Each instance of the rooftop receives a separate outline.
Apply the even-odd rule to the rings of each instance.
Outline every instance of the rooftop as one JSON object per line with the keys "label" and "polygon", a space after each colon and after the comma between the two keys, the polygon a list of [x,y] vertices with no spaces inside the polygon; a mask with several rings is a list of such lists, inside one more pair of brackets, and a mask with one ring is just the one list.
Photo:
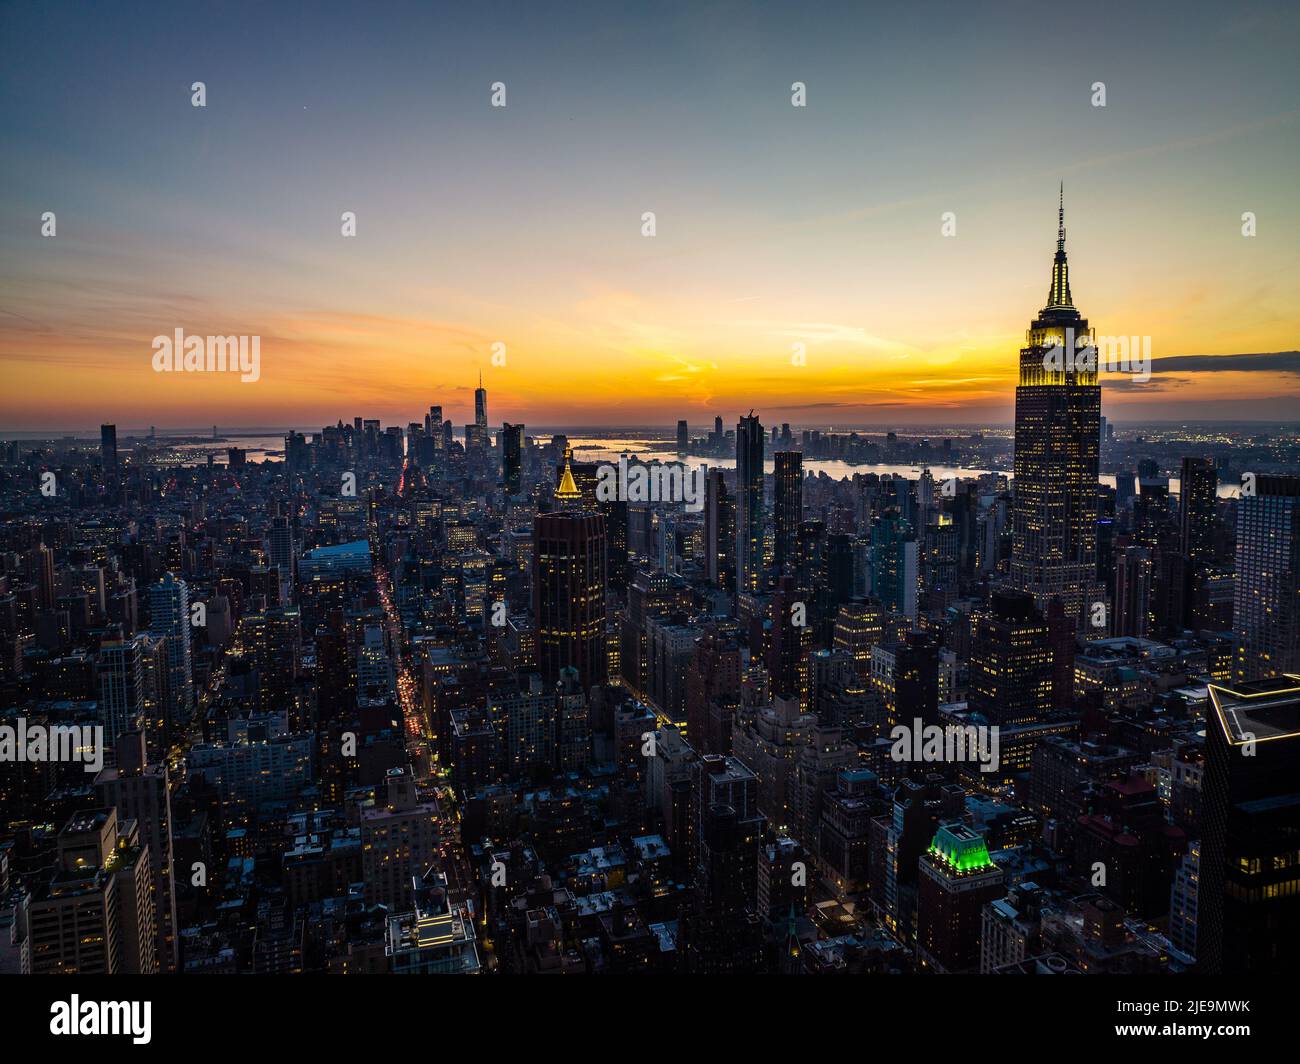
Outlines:
{"label": "rooftop", "polygon": [[1229,686],[1210,684],[1209,691],[1216,718],[1231,745],[1243,745],[1251,741],[1265,741],[1300,737],[1300,675],[1286,675]]}

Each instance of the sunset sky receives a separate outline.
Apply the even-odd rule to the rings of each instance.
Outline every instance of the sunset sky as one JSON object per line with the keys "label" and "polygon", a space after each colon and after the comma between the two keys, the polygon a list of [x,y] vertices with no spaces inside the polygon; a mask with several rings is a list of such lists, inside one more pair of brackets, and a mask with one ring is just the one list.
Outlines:
{"label": "sunset sky", "polygon": [[[1300,17],[1292,4],[985,5],[653,4],[17,4],[0,6],[0,431],[119,425],[316,425],[358,415],[406,423],[437,402],[457,424],[472,419],[472,390],[482,370],[492,418],[549,426],[729,422],[752,406],[771,420],[810,425],[972,424],[1010,420],[1017,348],[1047,294],[1062,179],[1074,301],[1098,333],[1151,335],[1156,372],[1149,384],[1110,384],[1102,412],[1115,420],[1202,418],[1296,419],[1300,392],[1300,78]],[[151,339],[180,327],[188,333],[260,335],[261,381],[153,372]],[[341,212],[357,212],[357,237],[340,235]],[[793,81],[807,83],[807,108],[790,106]],[[206,82],[207,107],[191,107],[191,82]],[[42,212],[57,214],[57,237],[41,237]],[[494,81],[506,83],[507,107],[489,106]],[[1256,214],[1258,236],[1241,236],[1243,211]],[[644,211],[656,212],[657,236],[640,235]],[[1091,106],[1093,82],[1105,82],[1107,107]],[[943,212],[956,213],[956,236],[941,236]],[[791,365],[793,343],[806,344],[806,366]],[[495,341],[506,344],[506,366],[490,363]]]}

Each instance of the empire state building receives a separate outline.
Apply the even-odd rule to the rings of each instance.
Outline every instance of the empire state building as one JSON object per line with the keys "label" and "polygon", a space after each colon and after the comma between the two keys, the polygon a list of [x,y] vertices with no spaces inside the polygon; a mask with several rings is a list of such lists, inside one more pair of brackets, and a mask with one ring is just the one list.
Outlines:
{"label": "empire state building", "polygon": [[1026,346],[1021,349],[1015,411],[1013,542],[1011,577],[1014,586],[1031,594],[1043,610],[1053,597],[1059,597],[1068,615],[1087,627],[1094,604],[1105,601],[1097,577],[1097,517],[1100,429],[1100,395],[1094,339],[1086,321],[1072,303],[1066,255],[1062,189],[1057,247],[1047,303],[1026,332]]}

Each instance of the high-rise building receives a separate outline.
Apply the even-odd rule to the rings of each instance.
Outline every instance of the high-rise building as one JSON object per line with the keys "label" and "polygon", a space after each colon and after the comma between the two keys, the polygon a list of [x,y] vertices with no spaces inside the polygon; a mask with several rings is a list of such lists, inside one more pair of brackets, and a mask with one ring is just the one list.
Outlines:
{"label": "high-rise building", "polygon": [[1300,719],[1300,676],[1288,675],[1209,688],[1211,704],[1207,717],[1203,784],[1197,953],[1199,965],[1211,975],[1279,975],[1291,968],[1300,949]]}
{"label": "high-rise building", "polygon": [[695,643],[687,675],[687,735],[694,749],[701,754],[731,754],[734,717],[740,705],[741,683],[741,652],[734,634],[716,627],[706,630]]}
{"label": "high-rise building", "polygon": [[796,562],[800,527],[803,520],[803,488],[802,453],[798,451],[779,451],[774,454],[774,565],[778,574],[785,573],[793,569]]}
{"label": "high-rise building", "polygon": [[[533,602],[539,670],[549,683],[557,682],[564,667],[576,668],[584,691],[606,681],[608,669],[606,646],[606,577],[607,555],[605,516],[578,509],[538,514],[534,519]],[[569,490],[580,505],[580,494],[569,475],[555,494],[562,502]]]}
{"label": "high-rise building", "polygon": [[268,535],[268,559],[271,565],[277,568],[282,587],[289,590],[290,595],[295,584],[295,566],[296,562],[293,530],[288,517],[274,517]]}
{"label": "high-rise building", "polygon": [[104,473],[106,477],[116,477],[119,470],[116,431],[115,425],[106,424],[101,426],[101,460]]}
{"label": "high-rise building", "polygon": [[154,901],[157,929],[157,952],[160,972],[176,971],[178,960],[177,914],[173,873],[173,839],[169,768],[164,760],[153,764],[148,760],[144,733],[136,731],[118,735],[114,767],[102,769],[93,782],[102,806],[115,808],[120,818],[133,820],[138,823],[142,843],[147,846],[154,883]]}
{"label": "high-rise building", "polygon": [[870,549],[871,565],[871,592],[890,610],[905,617],[915,625],[918,615],[918,594],[920,578],[920,562],[919,547],[913,527],[894,510],[877,519],[872,528]]}
{"label": "high-rise building", "polygon": [[679,456],[683,456],[687,454],[689,450],[689,431],[688,422],[684,419],[677,421],[677,449]]}
{"label": "high-rise building", "polygon": [[736,435],[737,473],[736,516],[736,588],[738,595],[760,591],[763,556],[764,524],[763,520],[764,480],[764,432],[759,419],[752,413],[739,421]]}
{"label": "high-rise building", "polygon": [[1193,566],[1202,566],[1214,561],[1214,538],[1217,495],[1217,467],[1212,459],[1185,456],[1182,460],[1180,483],[1180,550]]}
{"label": "high-rise building", "polygon": [[429,439],[432,452],[430,474],[435,478],[440,478],[445,475],[447,450],[446,424],[443,419],[442,407],[438,404],[430,407],[425,419],[426,425],[426,435]]}
{"label": "high-rise building", "polygon": [[363,875],[367,904],[384,905],[397,912],[408,911],[414,903],[414,883],[437,861],[440,836],[436,803],[422,800],[410,771],[402,766],[388,770],[385,781],[385,801],[360,810]]}
{"label": "high-rise building", "polygon": [[1153,601],[1152,593],[1155,576],[1154,561],[1149,547],[1129,545],[1117,548],[1114,552],[1114,567],[1115,589],[1112,630],[1115,635],[1145,638],[1151,633]]}
{"label": "high-rise building", "polygon": [[503,483],[507,495],[514,496],[520,493],[522,486],[522,457],[524,441],[524,425],[504,423],[502,431],[502,467]]}
{"label": "high-rise building", "polygon": [[1053,708],[1053,654],[1047,623],[1027,592],[995,591],[990,606],[976,611],[972,619],[968,696],[969,709],[982,714],[987,723],[999,725],[1032,724]]}
{"label": "high-rise building", "polygon": [[884,639],[885,611],[876,599],[864,600],[852,600],[841,605],[836,614],[833,631],[833,645],[836,650],[843,650],[851,655],[857,675],[861,680],[869,680],[871,673],[872,648]]}
{"label": "high-rise building", "polygon": [[166,719],[172,724],[185,724],[190,720],[194,705],[190,631],[191,625],[189,590],[186,582],[170,571],[150,588],[151,631],[155,634],[166,636],[172,704]]}
{"label": "high-rise building", "polygon": [[1003,897],[1004,872],[991,860],[984,838],[964,825],[941,825],[929,849],[919,860],[917,919],[918,956],[926,967],[942,973],[973,971],[980,962],[984,905]]}
{"label": "high-rise building", "polygon": [[451,901],[444,875],[429,867],[422,875],[412,878],[412,911],[399,912],[387,917],[385,952],[393,974],[472,974],[480,971],[480,962],[477,954],[473,919],[465,905]]}
{"label": "high-rise building", "polygon": [[692,817],[689,846],[693,859],[696,890],[682,921],[683,961],[687,972],[739,972],[755,970],[759,960],[762,933],[757,911],[758,867],[764,820],[757,807],[758,781],[754,773],[736,758],[708,755],[691,762]]}
{"label": "high-rise building", "polygon": [[734,590],[736,574],[735,556],[736,538],[736,517],[735,500],[727,491],[723,470],[714,468],[707,473],[704,523],[705,575],[710,584],[722,590]]}
{"label": "high-rise building", "polygon": [[767,644],[767,668],[770,675],[773,695],[792,699],[806,710],[809,704],[808,657],[813,645],[812,634],[808,614],[808,604],[790,576],[782,576],[771,602],[771,622],[770,639]]}
{"label": "high-rise building", "polygon": [[75,813],[58,833],[56,867],[51,879],[24,896],[18,918],[18,934],[22,943],[20,959],[22,974],[153,974],[158,971],[156,922],[151,865],[136,821],[118,817],[117,809],[89,809]]}
{"label": "high-rise building", "polygon": [[1300,671],[1300,476],[1258,475],[1253,495],[1242,496],[1237,503],[1236,576],[1233,622],[1236,634],[1234,678],[1241,681]]}
{"label": "high-rise building", "polygon": [[478,386],[475,391],[475,424],[485,438],[488,426],[487,413],[487,391],[482,385],[482,378],[480,372]]}
{"label": "high-rise building", "polygon": [[1058,243],[1047,304],[1031,324],[1019,360],[1019,383],[1016,389],[1012,585],[1032,594],[1043,611],[1052,597],[1060,597],[1070,617],[1081,618],[1101,597],[1096,578],[1098,473],[1100,436],[1100,397],[1094,341],[1087,322],[1073,305],[1069,282],[1062,200],[1059,218]]}
{"label": "high-rise building", "polygon": [[138,635],[129,639],[109,639],[101,644],[98,664],[99,686],[99,709],[106,745],[114,743],[119,735],[139,728],[146,712],[146,696],[145,649],[149,643],[146,636]]}

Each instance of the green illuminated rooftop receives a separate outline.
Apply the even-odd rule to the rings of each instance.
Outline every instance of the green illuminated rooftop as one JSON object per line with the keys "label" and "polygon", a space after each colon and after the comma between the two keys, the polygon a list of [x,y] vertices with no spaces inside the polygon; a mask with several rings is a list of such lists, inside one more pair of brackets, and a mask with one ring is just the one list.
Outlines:
{"label": "green illuminated rooftop", "polygon": [[990,857],[984,838],[965,826],[940,825],[928,852],[954,871],[965,873],[996,868]]}

